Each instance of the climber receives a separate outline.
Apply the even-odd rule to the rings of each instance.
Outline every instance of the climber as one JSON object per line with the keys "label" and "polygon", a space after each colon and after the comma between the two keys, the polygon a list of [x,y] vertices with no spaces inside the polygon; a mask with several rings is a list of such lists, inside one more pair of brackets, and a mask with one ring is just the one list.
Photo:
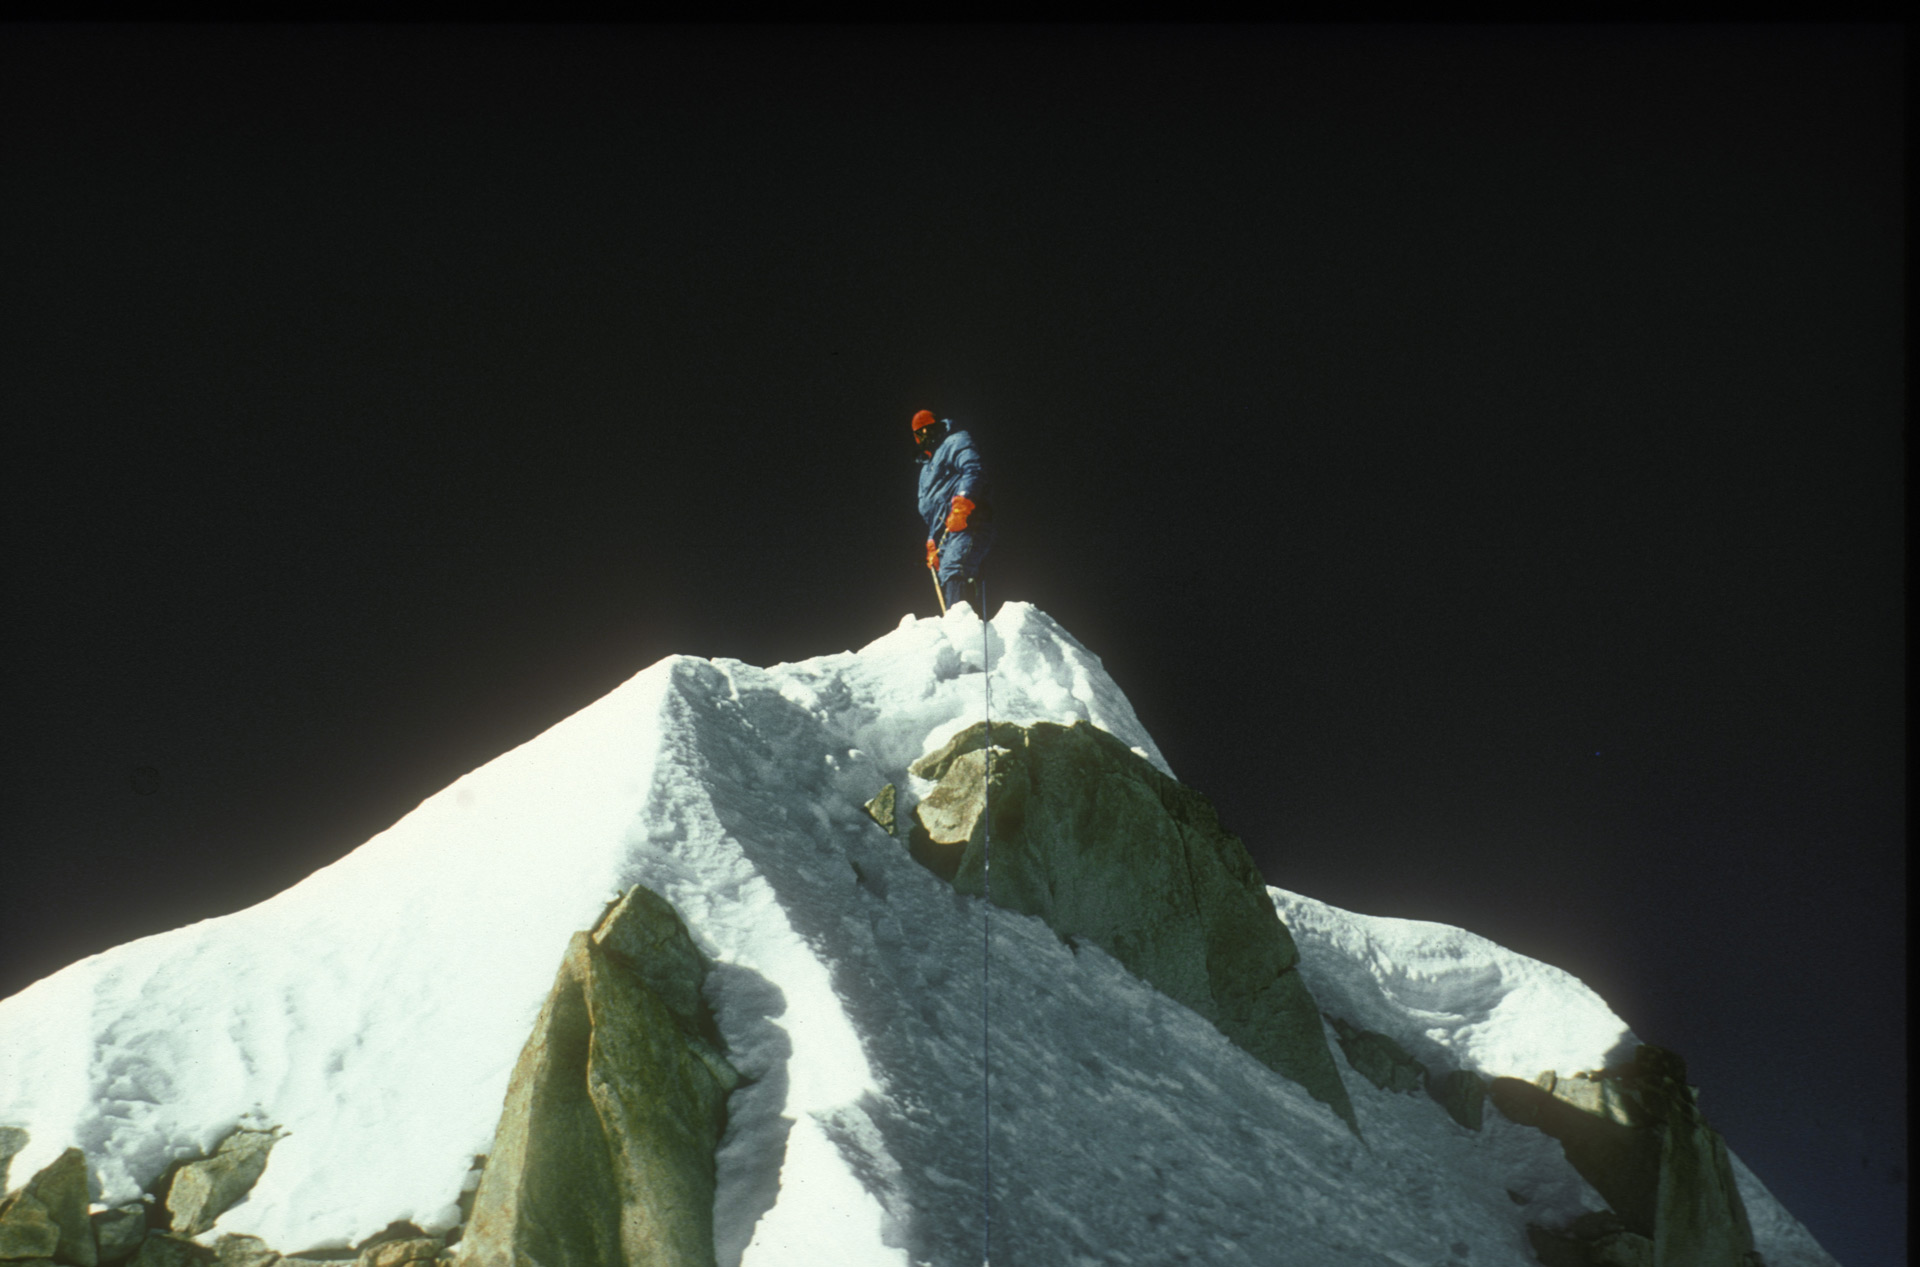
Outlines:
{"label": "climber", "polygon": [[941,593],[944,608],[963,600],[979,611],[978,572],[994,540],[992,499],[983,462],[969,432],[954,429],[950,420],[937,420],[929,410],[914,413],[911,424],[920,470],[918,485],[918,508],[927,526],[926,560]]}

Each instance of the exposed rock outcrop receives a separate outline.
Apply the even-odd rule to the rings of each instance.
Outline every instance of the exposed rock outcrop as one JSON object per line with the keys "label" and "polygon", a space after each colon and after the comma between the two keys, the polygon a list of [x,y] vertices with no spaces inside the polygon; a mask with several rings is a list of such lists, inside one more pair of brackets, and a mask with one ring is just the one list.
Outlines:
{"label": "exposed rock outcrop", "polygon": [[410,1267],[432,1263],[445,1248],[439,1238],[421,1235],[379,1242],[364,1248],[356,1260],[355,1267]]}
{"label": "exposed rock outcrop", "polygon": [[1397,1093],[1413,1093],[1424,1086],[1428,1076],[1426,1067],[1387,1035],[1361,1030],[1340,1018],[1329,1015],[1327,1019],[1335,1029],[1337,1040],[1350,1066],[1379,1088]]}
{"label": "exposed rock outcrop", "polygon": [[[477,1267],[711,1267],[715,1148],[725,1120],[725,1099],[740,1079],[721,1052],[721,1039],[701,992],[708,966],[669,904],[638,886],[610,905],[594,929],[573,937],[551,993],[513,1074],[493,1154],[476,1162],[477,1185],[461,1193],[460,1261]],[[252,1235],[223,1235],[210,1247],[195,1240],[249,1192],[264,1172],[278,1132],[242,1128],[225,1137],[212,1156],[173,1164],[158,1179],[148,1202],[88,1214],[87,1165],[80,1149],[69,1149],[0,1204],[0,1262],[9,1267],[268,1267],[336,1261],[329,1255],[287,1257]],[[359,1245],[353,1267],[429,1267],[447,1261],[448,1243],[409,1223],[397,1223]],[[16,1152],[27,1143],[24,1130],[0,1138]]]}
{"label": "exposed rock outcrop", "polygon": [[84,1155],[79,1148],[68,1148],[13,1194],[0,1202],[0,1259],[51,1258],[74,1267],[97,1267],[98,1259],[93,1227],[88,1214],[87,1172]]}
{"label": "exposed rock outcrop", "polygon": [[114,1267],[130,1258],[137,1250],[147,1231],[147,1216],[145,1206],[136,1202],[95,1212],[90,1216],[93,1224],[100,1267]]}
{"label": "exposed rock outcrop", "polygon": [[60,1239],[60,1229],[42,1201],[22,1190],[0,1201],[0,1260],[50,1259]]}
{"label": "exposed rock outcrop", "polygon": [[219,1237],[214,1245],[214,1255],[218,1267],[271,1267],[283,1257],[258,1237],[232,1234]]}
{"label": "exposed rock outcrop", "polygon": [[1505,1116],[1555,1136],[1571,1164],[1608,1203],[1624,1231],[1651,1242],[1651,1267],[1750,1267],[1755,1262],[1753,1236],[1724,1143],[1700,1113],[1680,1056],[1660,1048],[1643,1044],[1629,1065],[1566,1077],[1547,1072],[1531,1084],[1513,1078],[1494,1079],[1488,1095]]}
{"label": "exposed rock outcrop", "polygon": [[1107,951],[1140,978],[1199,1013],[1263,1063],[1304,1087],[1357,1130],[1354,1115],[1310,992],[1295,968],[1299,956],[1243,843],[1222,827],[1205,797],[1170,778],[1097,726],[1041,722],[1028,726],[995,722],[989,789],[985,722],[972,726],[910,767],[914,775],[937,783],[913,810],[908,847],[967,894],[984,893],[984,804],[991,800],[991,900],[999,906],[1040,917],[1064,938],[1089,941]]}
{"label": "exposed rock outcrop", "polygon": [[895,786],[889,782],[870,800],[863,807],[872,819],[890,836],[895,835],[897,831],[896,812],[897,793]]}
{"label": "exposed rock outcrop", "polygon": [[1360,1029],[1341,1018],[1328,1014],[1327,1019],[1336,1032],[1336,1038],[1351,1068],[1385,1091],[1410,1094],[1423,1089],[1454,1121],[1471,1130],[1481,1130],[1487,1081],[1469,1070],[1435,1071],[1419,1061],[1388,1035]]}
{"label": "exposed rock outcrop", "polygon": [[1457,1123],[1473,1131],[1482,1129],[1484,1104],[1487,1093],[1488,1081],[1470,1070],[1453,1070],[1438,1074],[1428,1070],[1426,1082],[1427,1092]]}
{"label": "exposed rock outcrop", "polygon": [[1527,1230],[1530,1244],[1543,1267],[1656,1267],[1654,1243],[1645,1236],[1625,1229],[1618,1216],[1610,1212],[1595,1212],[1582,1216],[1566,1229],[1557,1231],[1530,1224]]}
{"label": "exposed rock outcrop", "polygon": [[594,931],[573,936],[547,1001],[513,1072],[496,1138],[455,1255],[463,1267],[608,1267],[712,1267],[714,1149],[724,1124],[726,1099],[739,1077],[720,1053],[718,1036],[700,994],[707,965],[667,901],[637,885],[606,914]]}
{"label": "exposed rock outcrop", "polygon": [[213,1251],[179,1235],[163,1232],[150,1232],[145,1238],[130,1263],[130,1267],[209,1267],[216,1259]]}
{"label": "exposed rock outcrop", "polygon": [[174,1175],[165,1197],[171,1231],[192,1237],[213,1227],[219,1216],[243,1198],[264,1173],[271,1150],[278,1137],[273,1131],[236,1130],[221,1142],[212,1156],[182,1165]]}

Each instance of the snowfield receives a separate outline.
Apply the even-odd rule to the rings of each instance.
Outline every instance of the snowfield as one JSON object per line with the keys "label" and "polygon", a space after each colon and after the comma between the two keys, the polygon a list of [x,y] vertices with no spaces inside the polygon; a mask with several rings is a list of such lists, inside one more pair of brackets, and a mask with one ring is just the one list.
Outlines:
{"label": "snowfield", "polygon": [[[707,991],[744,1085],[730,1099],[714,1224],[722,1267],[978,1264],[989,1213],[993,1261],[1005,1267],[1532,1264],[1525,1223],[1559,1224],[1603,1204],[1546,1136],[1487,1112],[1483,1131],[1461,1128],[1427,1096],[1384,1093],[1341,1064],[1363,1135],[1093,947],[1069,948],[1042,923],[964,898],[911,860],[860,808],[888,781],[910,799],[923,791],[905,767],[982,715],[984,626],[964,604],[941,619],[911,619],[861,650],[768,668],[674,656],[444,790],[351,854],[259,906],[96,954],[0,1003],[0,1122],[32,1133],[10,1173],[17,1184],[73,1144],[86,1150],[101,1204],[131,1201],[172,1160],[204,1153],[238,1123],[285,1131],[254,1191],[210,1232],[255,1234],[283,1252],[348,1246],[401,1219],[444,1232],[476,1156],[488,1152],[509,1076],[569,940],[630,884],[646,884],[672,902],[714,964]],[[1595,994],[1567,974],[1449,926],[1360,916],[1273,888],[1322,1010],[1393,1037],[1427,1064],[1520,1076],[1597,1067],[1632,1050],[1632,1034]],[[1166,763],[1097,658],[1036,608],[1008,603],[991,624],[994,718],[1094,722],[1165,771]],[[1833,1262],[1736,1161],[1760,1246],[1770,1267]],[[984,1196],[983,976],[989,983],[991,1194]]]}

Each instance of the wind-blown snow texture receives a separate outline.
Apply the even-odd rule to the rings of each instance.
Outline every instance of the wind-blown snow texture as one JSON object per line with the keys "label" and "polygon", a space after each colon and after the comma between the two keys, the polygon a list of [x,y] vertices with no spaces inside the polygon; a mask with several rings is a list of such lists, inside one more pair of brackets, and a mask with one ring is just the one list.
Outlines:
{"label": "wind-blown snow texture", "polygon": [[[888,780],[917,796],[907,765],[981,715],[982,622],[962,604],[942,619],[911,619],[864,649],[766,669],[681,656],[662,661],[544,734],[461,779],[347,857],[260,906],[94,955],[0,1003],[0,1120],[33,1133],[12,1174],[20,1180],[72,1144],[87,1151],[102,1202],[130,1200],[173,1159],[206,1150],[241,1121],[285,1129],[260,1184],[210,1233],[250,1233],[285,1251],[349,1245],[401,1219],[444,1231],[474,1155],[487,1152],[509,1076],[569,938],[627,885],[646,884],[672,901],[715,964],[708,991],[733,1061],[751,1081],[734,1095],[720,1156],[715,1238],[724,1267],[977,1263],[982,1245],[982,975],[985,910],[912,862],[859,808]],[[1489,1113],[1482,1133],[1460,1128],[1426,1097],[1386,1094],[1344,1069],[1365,1137],[1094,948],[1069,949],[1040,921],[995,910],[992,917],[992,1256],[1005,1264],[1530,1264],[1525,1222],[1559,1223],[1603,1204],[1546,1137]],[[1322,1009],[1394,1037],[1428,1064],[1523,1076],[1599,1066],[1632,1038],[1603,1002],[1570,976],[1451,927],[1355,915],[1273,889]],[[1095,723],[1168,769],[1100,661],[1037,609],[1009,603],[992,624],[995,717]],[[1759,1241],[1772,1267],[1832,1262],[1740,1166]]]}

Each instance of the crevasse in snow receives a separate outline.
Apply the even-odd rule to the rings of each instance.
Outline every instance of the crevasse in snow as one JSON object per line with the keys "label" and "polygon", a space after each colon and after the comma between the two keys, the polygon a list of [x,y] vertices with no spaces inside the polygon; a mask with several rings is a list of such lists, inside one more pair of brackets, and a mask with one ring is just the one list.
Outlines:
{"label": "crevasse in snow", "polygon": [[[12,1171],[22,1178],[72,1144],[86,1150],[102,1202],[129,1200],[173,1159],[206,1150],[240,1121],[284,1129],[261,1181],[212,1233],[253,1233],[283,1251],[352,1244],[400,1219],[444,1231],[473,1156],[487,1151],[510,1071],[567,943],[615,893],[642,882],[671,900],[715,965],[707,989],[733,1061],[749,1080],[732,1098],[719,1163],[715,1239],[724,1267],[977,1262],[990,1206],[995,1261],[1005,1263],[1409,1264],[1530,1263],[1525,1222],[1559,1223],[1602,1204],[1546,1137],[1498,1118],[1467,1132],[1425,1098],[1387,1094],[1348,1074],[1364,1142],[1308,1097],[1092,947],[1068,948],[1039,921],[996,910],[991,920],[992,1193],[983,1196],[983,1000],[986,912],[913,863],[859,809],[886,781],[917,794],[905,767],[981,715],[983,639],[991,637],[996,718],[1093,722],[1166,771],[1167,764],[1096,657],[1037,609],[1008,603],[988,628],[963,604],[942,619],[911,619],[861,650],[768,668],[674,656],[442,791],[359,849],[260,906],[96,954],[0,1003],[0,1123],[27,1126],[33,1138]],[[1455,929],[1359,916],[1274,889],[1323,1008],[1394,1037],[1430,1063],[1504,1073],[1594,1067],[1631,1035],[1602,1002],[1572,977]],[[1769,1263],[1830,1263],[1741,1167]]]}

